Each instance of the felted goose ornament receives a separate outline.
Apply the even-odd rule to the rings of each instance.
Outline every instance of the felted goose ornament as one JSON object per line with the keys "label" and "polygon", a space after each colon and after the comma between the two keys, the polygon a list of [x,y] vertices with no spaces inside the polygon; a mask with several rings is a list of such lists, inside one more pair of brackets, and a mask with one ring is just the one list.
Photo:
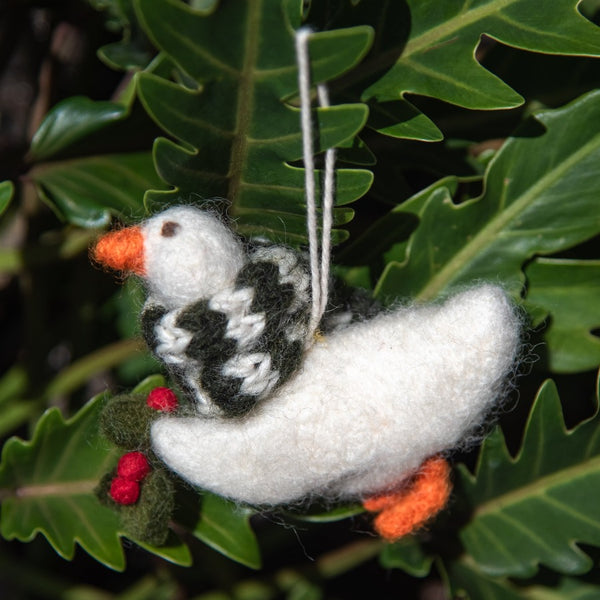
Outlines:
{"label": "felted goose ornament", "polygon": [[177,206],[152,217],[138,226],[108,234],[97,243],[93,256],[103,265],[142,276],[150,292],[143,314],[145,335],[154,351],[172,371],[195,403],[195,413],[160,415],[150,427],[153,451],[168,467],[192,484],[240,502],[261,505],[292,503],[313,497],[361,499],[368,510],[379,512],[375,527],[385,538],[394,539],[412,531],[445,505],[449,494],[448,465],[439,454],[454,447],[479,426],[501,393],[519,350],[519,317],[501,288],[485,284],[468,289],[439,304],[398,308],[336,329],[305,348],[302,335],[306,328],[309,280],[301,254],[280,246],[253,247],[250,251],[215,216],[190,206]]}

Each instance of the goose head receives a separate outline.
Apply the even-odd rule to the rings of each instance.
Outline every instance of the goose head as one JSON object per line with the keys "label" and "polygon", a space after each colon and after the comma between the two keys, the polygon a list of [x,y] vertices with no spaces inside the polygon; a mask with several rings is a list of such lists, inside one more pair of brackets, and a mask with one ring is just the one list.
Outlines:
{"label": "goose head", "polygon": [[99,239],[93,251],[93,258],[102,265],[125,273],[138,275],[144,279],[152,296],[156,301],[170,309],[177,308],[198,300],[209,297],[232,284],[244,261],[244,251],[240,241],[215,215],[191,206],[176,206],[161,212],[138,225],[107,233]]}

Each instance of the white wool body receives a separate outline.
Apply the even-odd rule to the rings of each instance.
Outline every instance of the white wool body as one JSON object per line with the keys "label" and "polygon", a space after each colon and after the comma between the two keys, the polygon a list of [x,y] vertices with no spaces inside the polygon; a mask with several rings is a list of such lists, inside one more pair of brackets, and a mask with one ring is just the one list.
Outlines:
{"label": "white wool body", "polygon": [[457,445],[463,437],[479,425],[501,392],[506,375],[512,370],[519,347],[519,319],[504,292],[498,287],[483,285],[458,294],[441,305],[402,308],[336,332],[310,348],[300,371],[254,412],[242,419],[167,416],[154,422],[151,433],[153,449],[168,466],[192,484],[230,498],[253,504],[289,503],[315,494],[334,497],[362,497],[395,487],[428,457]]}
{"label": "white wool body", "polygon": [[[204,298],[208,298],[217,292],[231,286],[245,261],[243,247],[239,239],[215,216],[205,211],[189,206],[175,206],[143,222],[142,233],[144,237],[144,256],[145,278],[150,289],[151,299],[170,309],[181,307]],[[168,223],[172,223],[171,231],[164,226]]]}

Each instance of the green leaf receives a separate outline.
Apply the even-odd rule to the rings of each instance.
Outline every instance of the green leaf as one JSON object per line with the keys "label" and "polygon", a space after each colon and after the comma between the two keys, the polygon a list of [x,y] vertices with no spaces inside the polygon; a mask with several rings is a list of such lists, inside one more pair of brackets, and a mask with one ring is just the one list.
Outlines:
{"label": "green leaf", "polygon": [[[133,540],[139,546],[149,552],[164,559],[176,565],[188,567],[192,565],[192,556],[188,547],[176,534],[170,532],[166,542],[160,546],[154,546],[138,540]],[[118,534],[129,537],[127,532],[121,530]]]}
{"label": "green leaf", "polygon": [[480,571],[465,557],[463,560],[453,562],[448,568],[447,572],[454,597],[475,600],[596,600],[600,595],[600,586],[590,583],[578,578],[568,577],[561,577],[557,580],[546,584],[518,585],[508,579],[491,577]]}
{"label": "green leaf", "polygon": [[600,327],[600,261],[587,261],[560,259],[545,259],[539,258],[530,263],[525,271],[528,282],[527,307],[531,312],[539,310],[551,315],[549,324],[544,336],[547,347],[548,365],[552,371],[560,373],[572,373],[597,368],[600,363],[600,340],[592,331]]}
{"label": "green leaf", "polygon": [[16,397],[24,393],[28,384],[28,379],[26,371],[22,366],[14,366],[3,374],[0,380],[0,407],[9,402]]}
{"label": "green leaf", "polygon": [[58,409],[49,409],[38,423],[31,441],[27,442],[13,437],[4,445],[0,467],[1,513],[0,531],[4,538],[30,541],[41,531],[59,555],[69,560],[74,557],[76,542],[91,555],[108,566],[120,570],[126,565],[118,534],[118,515],[99,503],[93,491],[101,477],[114,466],[117,457],[112,447],[100,438],[97,426],[98,415],[102,405],[102,397],[98,396],[84,407],[74,418],[64,421]]}
{"label": "green leaf", "polygon": [[433,122],[411,104],[404,100],[376,103],[372,105],[369,118],[369,126],[374,128],[382,134],[392,137],[425,141],[439,141],[443,139],[443,134]]}
{"label": "green leaf", "polygon": [[163,375],[155,374],[147,377],[142,381],[137,384],[131,393],[134,394],[147,394],[155,388],[158,387],[163,387],[166,385],[166,381]]}
{"label": "green leaf", "polygon": [[78,96],[61,101],[49,111],[33,138],[30,150],[30,157],[36,161],[49,159],[89,135],[109,125],[123,120],[129,114],[129,107],[117,103],[105,101],[93,101],[86,97]]}
{"label": "green leaf", "polygon": [[438,189],[448,190],[454,195],[459,179],[455,177],[446,177],[436,182],[424,190],[419,192],[403,203],[394,208],[367,228],[362,234],[351,241],[340,253],[338,257],[340,261],[352,264],[368,264],[384,255],[388,261],[404,262],[406,258],[407,244],[410,235],[415,229],[431,195]]}
{"label": "green leaf", "polygon": [[566,430],[562,417],[560,400],[554,383],[548,380],[540,389],[526,426],[522,446],[516,458],[509,455],[501,430],[497,428],[483,443],[475,477],[464,468],[459,468],[464,499],[473,509],[472,519],[462,530],[460,536],[466,550],[482,571],[490,575],[527,577],[535,574],[539,563],[565,574],[580,574],[588,571],[594,562],[574,542],[600,546],[600,505],[597,500],[600,489],[600,419],[597,415],[570,431]]}
{"label": "green leaf", "polygon": [[452,597],[473,600],[519,600],[523,598],[510,584],[507,580],[498,578],[493,578],[481,572],[473,565],[468,563],[468,558],[464,561],[454,561],[448,568],[447,573],[452,593]]}
{"label": "green leaf", "polygon": [[14,194],[14,184],[10,181],[4,181],[0,183],[0,215],[2,215],[6,210]]}
{"label": "green leaf", "polygon": [[[394,46],[387,49],[388,55],[395,52],[398,57],[390,70],[364,92],[363,99],[375,98],[381,102],[396,100],[407,92],[433,97],[468,108],[477,109],[511,108],[522,103],[521,96],[479,64],[476,59],[475,49],[483,34],[510,46],[531,51],[558,54],[600,56],[600,39],[598,28],[577,12],[577,0],[555,0],[550,10],[541,10],[538,0],[450,0],[440,3],[435,0],[406,0],[410,10],[410,27],[406,39],[397,39]],[[405,23],[387,23],[388,28],[408,29]],[[366,63],[364,69],[375,67]]]}
{"label": "green leaf", "polygon": [[125,70],[144,67],[150,62],[152,55],[146,50],[127,40],[122,41],[106,45],[99,49],[98,54],[103,62],[112,68]]}
{"label": "green leaf", "polygon": [[[175,197],[227,198],[231,203],[230,211],[241,233],[249,235],[257,234],[298,243],[305,242],[304,170],[291,164],[302,157],[302,140],[299,121],[299,109],[289,103],[297,94],[297,74],[294,45],[294,30],[300,26],[302,1],[295,0],[234,1],[220,4],[208,17],[176,1],[135,0],[140,21],[151,39],[197,86],[193,89],[145,73],[138,76],[139,95],[150,116],[179,143],[164,139],[157,140],[154,150],[157,169],[163,179],[174,187],[173,192],[149,195],[152,200],[169,201]],[[323,82],[339,75],[359,62],[371,43],[372,32],[368,26],[312,34],[309,42],[313,82]],[[364,104],[348,104],[315,110],[319,136],[316,142],[316,151],[349,143],[365,123],[368,110]],[[338,169],[336,180],[338,206],[352,201],[368,191],[372,178],[370,171],[355,169]],[[335,224],[346,223],[352,216],[351,210],[338,208],[335,212]]]}
{"label": "green leaf", "polygon": [[286,514],[292,518],[300,521],[316,523],[326,523],[335,522],[356,516],[365,512],[364,507],[359,503],[341,505],[325,511],[322,506],[317,505],[316,509],[306,509],[299,512],[295,512],[291,509],[286,511]]}
{"label": "green leaf", "polygon": [[[72,418],[65,421],[57,409],[49,409],[38,422],[31,441],[26,442],[14,437],[8,440],[3,448],[0,466],[0,499],[1,503],[0,532],[4,538],[30,541],[41,532],[60,556],[69,560],[74,558],[76,543],[97,560],[114,569],[121,570],[125,568],[125,558],[119,537],[127,535],[121,528],[118,513],[101,504],[96,497],[95,489],[101,478],[115,466],[119,453],[99,432],[98,418],[104,403],[104,395],[98,395],[87,404]],[[156,547],[137,542],[141,546],[154,554],[179,565],[191,565],[191,556],[187,547],[172,533],[164,546]],[[142,392],[164,382],[162,376],[153,376],[142,382],[134,392]]]}
{"label": "green leaf", "polygon": [[600,597],[600,586],[585,581],[580,579],[569,577],[562,577],[555,585],[549,586],[532,586],[523,590],[516,588],[516,591],[521,593],[521,596],[531,600],[595,600]]}
{"label": "green leaf", "polygon": [[150,188],[159,188],[163,185],[155,172],[151,155],[145,152],[140,153],[114,154],[53,162],[36,167],[30,172],[30,176],[37,185],[41,195],[57,213],[71,223],[84,227],[99,227],[109,224],[112,215],[117,215],[125,221],[140,219],[145,213],[143,198],[145,192]]}
{"label": "green leaf", "polygon": [[385,568],[397,568],[415,577],[426,577],[430,572],[433,558],[425,552],[423,548],[415,538],[408,536],[392,544],[387,544],[382,552],[380,556],[380,563]]}
{"label": "green leaf", "polygon": [[137,21],[132,0],[118,0],[115,4],[115,11],[118,15],[123,37],[121,41],[105,45],[98,50],[98,57],[111,68],[126,70],[146,67],[152,58],[151,45]]}
{"label": "green leaf", "polygon": [[537,118],[547,129],[540,134],[538,122],[529,122],[507,141],[491,162],[486,172],[484,192],[480,197],[456,204],[452,200],[450,188],[434,187],[420,216],[420,224],[407,245],[405,262],[390,262],[376,287],[380,297],[407,296],[425,300],[448,294],[452,290],[476,280],[501,281],[515,296],[519,295],[524,279],[522,263],[536,254],[548,254],[569,248],[600,232],[600,217],[595,209],[597,198],[595,166],[600,159],[600,92],[595,91],[562,108],[538,113]]}
{"label": "green leaf", "polygon": [[256,538],[249,523],[250,516],[254,513],[249,509],[239,506],[228,500],[207,492],[202,492],[200,518],[192,531],[193,535],[217,551],[234,560],[253,569],[259,569],[261,565],[260,552]]}

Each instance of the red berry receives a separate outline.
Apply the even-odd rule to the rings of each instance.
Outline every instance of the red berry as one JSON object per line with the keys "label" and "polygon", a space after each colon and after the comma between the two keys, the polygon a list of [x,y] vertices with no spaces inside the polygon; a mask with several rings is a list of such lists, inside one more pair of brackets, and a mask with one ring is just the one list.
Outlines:
{"label": "red berry", "polygon": [[110,495],[115,502],[122,505],[130,505],[135,503],[138,499],[140,491],[139,485],[137,482],[119,477],[115,477],[111,484],[110,491]]}
{"label": "red berry", "polygon": [[172,412],[178,407],[178,400],[174,392],[170,389],[166,387],[157,387],[150,392],[147,398],[147,403],[152,409],[163,412]]}
{"label": "red berry", "polygon": [[129,452],[121,457],[117,466],[117,475],[125,479],[140,482],[149,473],[150,467],[146,457],[140,452]]}

